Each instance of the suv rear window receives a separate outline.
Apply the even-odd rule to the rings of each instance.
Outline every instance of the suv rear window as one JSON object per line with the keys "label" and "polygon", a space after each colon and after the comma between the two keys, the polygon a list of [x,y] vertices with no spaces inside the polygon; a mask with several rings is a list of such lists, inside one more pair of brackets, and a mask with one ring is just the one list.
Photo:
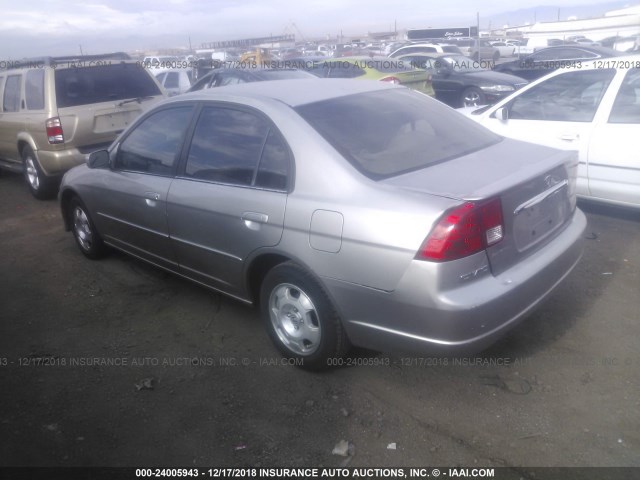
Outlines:
{"label": "suv rear window", "polygon": [[162,94],[157,85],[144,68],[133,63],[120,63],[111,65],[103,65],[77,68],[59,69],[55,71],[56,95],[58,108],[121,100],[133,98],[153,96]]}
{"label": "suv rear window", "polygon": [[352,165],[369,178],[378,180],[420,169],[485,148],[499,142],[502,138],[469,119],[452,111],[449,107],[425,96],[407,89],[392,89],[346,96],[297,107],[296,111],[347,159]]}

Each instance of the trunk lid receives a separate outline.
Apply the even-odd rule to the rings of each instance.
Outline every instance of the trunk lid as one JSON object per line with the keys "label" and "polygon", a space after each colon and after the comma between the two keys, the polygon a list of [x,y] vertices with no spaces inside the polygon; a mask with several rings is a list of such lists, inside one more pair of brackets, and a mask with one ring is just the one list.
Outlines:
{"label": "trunk lid", "polygon": [[384,180],[385,184],[444,197],[473,202],[496,198],[501,201],[504,224],[504,239],[486,250],[493,274],[497,275],[553,239],[572,218],[576,202],[575,186],[577,173],[577,152],[561,151],[538,145],[506,139],[490,147],[465,156],[450,160],[413,172]]}

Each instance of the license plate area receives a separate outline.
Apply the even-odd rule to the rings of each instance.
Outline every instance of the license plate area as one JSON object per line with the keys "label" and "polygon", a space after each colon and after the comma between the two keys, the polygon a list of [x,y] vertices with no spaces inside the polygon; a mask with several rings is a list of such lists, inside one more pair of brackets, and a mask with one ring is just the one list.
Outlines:
{"label": "license plate area", "polygon": [[131,123],[135,120],[140,113],[138,110],[127,110],[129,111],[112,112],[94,116],[94,133],[101,133],[118,132],[123,130]]}
{"label": "license plate area", "polygon": [[533,205],[527,207],[520,210],[516,215],[514,221],[514,242],[517,250],[521,252],[530,248],[546,239],[564,224],[569,216],[569,205],[566,188],[562,188]]}

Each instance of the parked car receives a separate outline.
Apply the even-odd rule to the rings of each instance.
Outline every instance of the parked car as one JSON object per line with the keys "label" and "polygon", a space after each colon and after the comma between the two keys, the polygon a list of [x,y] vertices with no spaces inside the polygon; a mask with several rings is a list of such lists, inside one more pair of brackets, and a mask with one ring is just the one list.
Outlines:
{"label": "parked car", "polygon": [[496,48],[499,52],[501,58],[511,57],[515,55],[516,49],[515,45],[509,44],[504,42],[496,41],[489,42],[492,47]]}
{"label": "parked car", "polygon": [[427,70],[431,75],[433,88],[437,99],[453,107],[466,107],[492,104],[507,96],[529,83],[522,78],[481,68],[467,57],[458,55],[438,54],[416,54],[401,55],[398,59],[414,67]]}
{"label": "parked car", "polygon": [[302,58],[293,60],[295,64],[318,77],[323,78],[350,78],[364,80],[375,80],[402,85],[431,96],[435,95],[431,82],[431,78],[429,74],[406,63],[386,57],[372,57],[360,56],[358,57],[347,57],[336,59],[324,59],[318,58],[312,61]]}
{"label": "parked car", "polygon": [[173,69],[161,71],[158,73],[154,73],[156,78],[169,94],[171,96],[187,92],[192,84],[193,69],[189,68],[180,68],[176,69]]}
{"label": "parked car", "polygon": [[418,43],[414,44],[406,45],[397,49],[387,56],[392,58],[396,58],[406,54],[419,53],[445,53],[462,55],[463,53],[458,46],[449,44],[429,43]]}
{"label": "parked car", "polygon": [[315,78],[314,76],[302,70],[287,68],[223,68],[212,71],[201,78],[190,88],[190,92],[211,88],[243,83],[274,80]]}
{"label": "parked car", "polygon": [[628,56],[582,63],[581,67],[573,67],[560,69],[533,83],[493,106],[479,111],[475,115],[468,113],[475,120],[501,135],[559,148],[577,150],[579,154],[577,192],[582,198],[618,205],[640,208],[640,157],[637,152],[638,138],[640,134],[640,56]]}
{"label": "parked car", "polygon": [[0,70],[0,168],[22,173],[33,196],[41,200],[56,194],[61,175],[71,167],[85,162],[89,153],[109,145],[121,131],[156,100],[167,96],[148,70],[124,53],[112,54],[75,57],[44,57],[13,62],[8,69]]}
{"label": "parked car", "polygon": [[577,62],[581,62],[603,58],[608,58],[621,55],[620,52],[604,47],[575,45],[566,45],[562,46],[551,47],[538,50],[534,53],[513,61],[499,64],[494,67],[495,71],[517,75],[530,80],[530,81],[541,77],[558,68],[564,68],[572,66]]}
{"label": "parked car", "polygon": [[486,60],[491,60],[496,61],[500,58],[500,54],[499,50],[491,45],[487,40],[468,38],[455,38],[456,44],[461,50],[463,54],[471,58],[475,61]]}
{"label": "parked car", "polygon": [[99,258],[109,245],[246,303],[259,305],[270,338],[285,356],[303,360],[305,368],[321,368],[338,363],[350,344],[384,351],[463,352],[484,348],[528,314],[547,297],[579,261],[586,218],[575,206],[575,154],[499,137],[428,96],[386,82],[358,82],[347,80],[286,80],[232,86],[175,96],[137,120],[108,150],[94,153],[88,163],[65,174],[59,196],[65,227],[72,231],[80,251],[89,258]]}

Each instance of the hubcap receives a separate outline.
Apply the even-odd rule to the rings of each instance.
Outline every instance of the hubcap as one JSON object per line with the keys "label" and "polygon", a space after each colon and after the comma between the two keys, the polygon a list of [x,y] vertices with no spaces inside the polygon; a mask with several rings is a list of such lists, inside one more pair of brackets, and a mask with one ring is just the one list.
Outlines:
{"label": "hubcap", "polygon": [[83,210],[79,207],[75,207],[73,212],[74,230],[75,235],[81,247],[86,251],[90,250],[93,243],[93,237],[88,218]]}
{"label": "hubcap", "polygon": [[465,95],[464,100],[464,106],[468,107],[477,106],[478,106],[478,104],[480,99],[480,95],[476,92],[470,92]]}
{"label": "hubcap", "polygon": [[307,294],[299,288],[291,284],[281,284],[273,289],[269,299],[269,310],[271,322],[280,341],[292,352],[299,355],[311,355],[319,348],[321,337],[321,329],[316,308]]}
{"label": "hubcap", "polygon": [[39,187],[39,179],[38,174],[33,158],[30,156],[25,159],[27,178],[32,188],[36,191]]}

